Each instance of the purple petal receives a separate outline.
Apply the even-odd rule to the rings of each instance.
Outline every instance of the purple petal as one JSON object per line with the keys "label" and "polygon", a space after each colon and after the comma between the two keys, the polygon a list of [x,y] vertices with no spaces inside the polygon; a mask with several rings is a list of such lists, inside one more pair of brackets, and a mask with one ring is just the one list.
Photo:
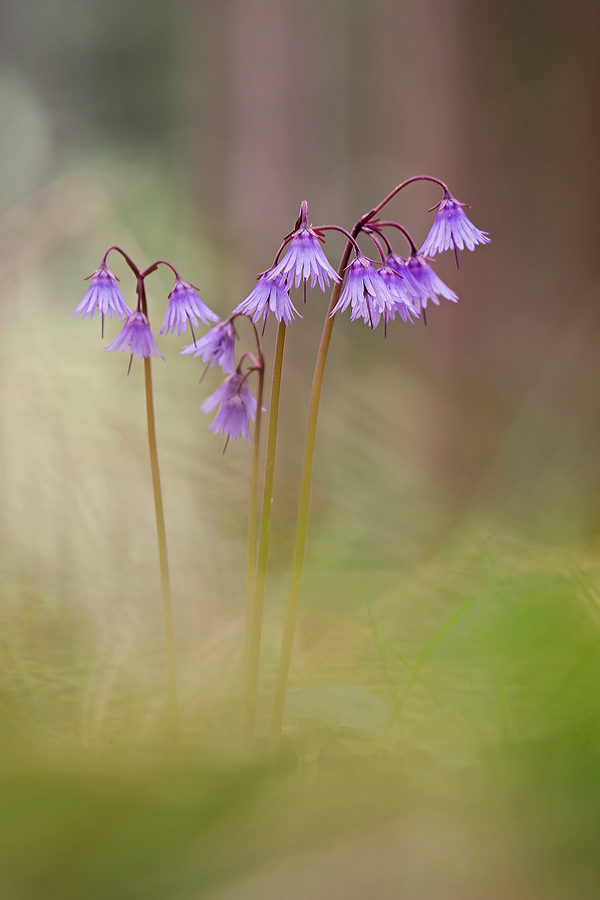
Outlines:
{"label": "purple petal", "polygon": [[92,318],[97,310],[100,315],[107,315],[111,320],[114,313],[121,322],[132,315],[132,311],[125,302],[114,274],[103,264],[102,266],[93,273],[87,292],[72,314],[81,315],[83,320],[87,317]]}
{"label": "purple petal", "polygon": [[394,297],[395,301],[393,309],[388,314],[388,318],[393,320],[395,316],[395,311],[399,313],[404,322],[411,321],[411,316],[419,316],[418,310],[414,307],[413,302],[416,298],[414,292],[410,287],[406,278],[386,264],[381,266],[378,271],[387,288]]}
{"label": "purple petal", "polygon": [[266,320],[270,311],[274,313],[277,321],[283,320],[287,327],[295,316],[299,314],[291,302],[284,277],[271,268],[269,271],[261,275],[251,293],[233,311],[232,315],[246,315],[251,317],[254,324],[262,317]]}
{"label": "purple petal", "polygon": [[330,281],[339,282],[340,278],[328,261],[323,251],[316,233],[310,227],[304,227],[294,235],[284,258],[273,271],[285,277],[290,286],[294,284],[297,289],[302,280],[306,281],[310,280],[310,287],[314,288],[317,280],[322,291],[330,285]]}
{"label": "purple petal", "polygon": [[235,331],[232,320],[229,319],[217,325],[195,342],[185,347],[181,351],[182,355],[192,355],[196,357],[201,357],[204,363],[212,367],[218,364],[226,374],[235,374]]}
{"label": "purple petal", "polygon": [[140,358],[147,358],[151,356],[164,358],[155,343],[148,320],[143,313],[136,311],[126,321],[121,331],[113,341],[105,348],[106,352],[121,350],[136,354]]}
{"label": "purple petal", "polygon": [[374,328],[376,327],[384,310],[390,310],[394,308],[395,300],[382,278],[369,261],[361,253],[348,268],[346,282],[337,304],[332,311],[331,316],[351,305],[351,320],[362,317],[365,323]]}
{"label": "purple petal", "polygon": [[202,301],[191,284],[178,278],[169,296],[169,301],[164,321],[158,334],[177,332],[178,337],[187,330],[188,320],[190,320],[194,326],[198,326],[200,320],[205,324],[219,321],[219,317]]}
{"label": "purple petal", "polygon": [[238,374],[234,374],[227,377],[217,390],[202,403],[201,408],[205,413],[211,412],[218,406],[218,410],[214,420],[209,426],[209,430],[217,434],[221,433],[226,434],[233,439],[244,437],[249,440],[249,422],[254,420],[256,415],[257,403],[250,390],[246,379]]}
{"label": "purple petal", "polygon": [[432,257],[437,253],[455,249],[462,250],[466,247],[473,252],[475,245],[489,243],[490,239],[487,233],[480,230],[473,225],[465,213],[460,202],[449,196],[441,202],[433,224],[427,237],[419,252],[424,256]]}
{"label": "purple petal", "polygon": [[430,298],[436,305],[439,305],[438,297],[442,297],[453,302],[458,302],[458,295],[440,279],[420,253],[408,259],[404,270],[405,276],[418,294],[420,308],[425,309]]}

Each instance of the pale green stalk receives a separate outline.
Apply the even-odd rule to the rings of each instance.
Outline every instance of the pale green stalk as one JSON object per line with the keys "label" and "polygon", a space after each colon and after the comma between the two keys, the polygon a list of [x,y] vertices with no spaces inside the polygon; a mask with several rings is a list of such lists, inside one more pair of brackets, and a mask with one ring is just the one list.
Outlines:
{"label": "pale green stalk", "polygon": [[[275,737],[280,734],[295,630],[298,602],[305,550],[309,510],[318,413],[324,372],[335,316],[330,316],[339,299],[344,272],[347,266],[352,248],[352,243],[348,240],[338,271],[341,280],[334,286],[323,330],[316,362],[310,399],[300,492],[298,516],[293,559],[291,582],[279,664],[276,681],[271,727],[271,734]],[[355,226],[353,237],[359,232]]]}
{"label": "pale green stalk", "polygon": [[252,741],[255,726],[262,624],[262,616],[265,588],[271,520],[271,514],[280,392],[286,325],[281,320],[278,330],[273,371],[269,417],[261,522],[252,612],[247,674],[244,695],[244,735],[247,742]]}
{"label": "pale green stalk", "polygon": [[254,433],[249,515],[246,602],[245,639],[244,666],[244,681],[247,682],[250,653],[252,615],[256,562],[256,535],[257,513],[258,474],[262,403],[264,384],[264,360],[259,372],[257,395],[257,408]]}
{"label": "pale green stalk", "polygon": [[[174,654],[173,623],[166,534],[157,447],[152,379],[151,358],[143,358],[149,453],[155,510],[165,630],[165,642],[169,715],[172,747],[178,749],[180,741],[180,732]],[[141,272],[128,254],[116,245],[111,245],[106,250],[102,261],[105,265],[109,253],[113,250],[121,254],[136,277],[137,281],[136,291],[138,298],[137,310],[142,312],[148,318],[147,302],[144,279],[162,264],[169,266],[178,278],[177,270],[167,260],[159,260]]]}
{"label": "pale green stalk", "polygon": [[[143,361],[150,462],[155,510],[165,630],[165,644],[170,727],[172,745],[177,750],[180,742],[180,732],[174,654],[173,623],[167,547],[166,534],[157,447],[152,380],[151,359],[147,356]],[[141,274],[138,271],[138,284],[137,289],[140,305],[144,315],[148,315],[144,278],[157,264]]]}
{"label": "pale green stalk", "polygon": [[446,190],[446,185],[438,179],[431,176],[414,176],[401,183],[375,207],[357,221],[347,242],[338,271],[341,280],[334,287],[323,330],[315,367],[309,407],[300,493],[299,506],[290,589],[279,664],[276,680],[271,727],[271,734],[274,739],[280,734],[282,722],[294,636],[300,587],[304,560],[309,513],[317,422],[323,378],[335,317],[331,314],[338,301],[341,292],[343,278],[355,239],[366,224],[395,196],[409,184],[422,180],[433,181]]}
{"label": "pale green stalk", "polygon": [[151,363],[150,358],[144,358],[144,370],[149,449],[156,520],[160,569],[165,629],[165,640],[170,726],[172,742],[175,748],[179,747],[180,736],[176,679],[175,672],[171,597],[165,525],[158,459],[153,397]]}

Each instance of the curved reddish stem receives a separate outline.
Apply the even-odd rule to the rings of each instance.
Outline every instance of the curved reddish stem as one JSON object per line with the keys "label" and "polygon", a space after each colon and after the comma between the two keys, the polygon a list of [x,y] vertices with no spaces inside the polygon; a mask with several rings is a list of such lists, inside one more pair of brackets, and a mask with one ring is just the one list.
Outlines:
{"label": "curved reddish stem", "polygon": [[378,237],[373,231],[369,230],[364,232],[370,237],[377,247],[382,263],[385,263],[386,259],[379,237],[384,237],[378,231]]}
{"label": "curved reddish stem", "polygon": [[347,239],[351,243],[357,254],[361,254],[361,250],[354,237],[348,231],[343,228],[339,226],[333,225],[325,225],[316,227],[312,230],[318,231],[335,230],[341,232]]}
{"label": "curved reddish stem", "polygon": [[155,262],[142,273],[144,277],[149,274],[153,272],[157,269],[160,264],[164,265],[170,268],[173,273],[178,280],[183,280],[180,275],[177,269],[167,260],[163,259],[160,259]]}
{"label": "curved reddish stem", "polygon": [[407,240],[411,248],[411,253],[416,254],[418,250],[409,232],[403,226],[396,222],[392,221],[378,221],[372,224],[377,226],[377,229],[385,227],[394,227],[402,233]]}
{"label": "curved reddish stem", "polygon": [[102,265],[106,265],[106,261],[110,252],[114,250],[118,252],[125,260],[136,277],[139,277],[140,271],[129,255],[121,248],[117,245],[111,245],[106,250],[102,259]]}
{"label": "curved reddish stem", "polygon": [[386,247],[388,254],[393,252],[392,246],[382,230],[376,225],[370,222],[368,227],[364,229],[364,233],[371,234],[371,231],[377,234],[383,241]]}
{"label": "curved reddish stem", "polygon": [[243,363],[246,358],[252,359],[253,365],[249,369],[245,377],[251,372],[249,371],[257,370],[261,368],[260,361],[249,351],[244,351],[240,356],[236,368],[237,374],[242,375],[241,368]]}
{"label": "curved reddish stem", "polygon": [[369,221],[402,190],[410,184],[414,182],[424,180],[431,181],[439,185],[444,191],[449,193],[449,189],[445,183],[434,176],[422,175],[411,177],[400,184],[395,188],[373,209],[358,220],[357,224],[360,231],[363,225]]}

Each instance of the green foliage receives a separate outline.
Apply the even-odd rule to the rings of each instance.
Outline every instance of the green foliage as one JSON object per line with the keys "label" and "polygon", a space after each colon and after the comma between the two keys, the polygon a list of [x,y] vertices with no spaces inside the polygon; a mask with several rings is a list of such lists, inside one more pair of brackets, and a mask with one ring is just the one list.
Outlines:
{"label": "green foliage", "polygon": [[[98,637],[89,621],[55,603],[32,602],[8,618],[1,637],[3,741],[0,769],[0,863],[6,900],[69,900],[78,898],[127,900],[209,896],[247,897],[279,897],[289,878],[316,897],[327,896],[327,877],[310,883],[308,871],[326,871],[338,854],[348,852],[359,882],[373,853],[381,855],[379,872],[368,876],[369,885],[393,884],[401,898],[407,869],[387,847],[428,841],[424,831],[465,859],[451,877],[461,891],[489,892],[500,874],[510,890],[526,884],[534,893],[552,888],[556,897],[594,897],[600,885],[596,848],[600,832],[600,643],[595,596],[599,570],[593,548],[577,547],[555,552],[498,535],[484,539],[474,533],[396,587],[370,599],[360,612],[336,620],[337,628],[353,626],[355,639],[336,646],[336,665],[319,670],[300,636],[294,682],[286,703],[285,738],[278,760],[259,750],[260,762],[239,755],[239,706],[235,703],[237,661],[222,660],[205,685],[201,708],[190,691],[193,677],[184,673],[184,748],[177,758],[170,757],[164,742],[164,690],[160,679],[133,678],[134,670],[120,669],[121,685],[109,696],[103,718],[91,729],[82,714],[103,664],[89,653]],[[423,892],[449,863],[440,848],[432,857],[427,849],[411,877]],[[271,685],[267,674],[261,702],[268,714]],[[413,612],[405,615],[396,591],[402,591]],[[268,625],[267,646],[278,636]],[[155,716],[152,727],[140,727],[147,716]],[[467,598],[456,604],[461,584]]]}

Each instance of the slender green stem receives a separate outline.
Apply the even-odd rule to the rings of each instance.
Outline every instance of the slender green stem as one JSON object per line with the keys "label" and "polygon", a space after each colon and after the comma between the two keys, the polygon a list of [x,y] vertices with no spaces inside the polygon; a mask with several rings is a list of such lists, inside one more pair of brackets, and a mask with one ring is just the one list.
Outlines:
{"label": "slender green stem", "polygon": [[[271,726],[271,736],[276,737],[280,734],[295,630],[297,609],[304,558],[308,523],[314,454],[319,406],[325,366],[335,318],[331,314],[340,296],[344,272],[347,266],[354,242],[348,239],[338,271],[341,281],[334,286],[323,330],[316,363],[311,392],[300,490],[299,507],[292,568],[291,582],[279,664],[276,681]],[[352,233],[352,239],[356,238],[361,226],[357,223]]]}
{"label": "slender green stem", "polygon": [[245,636],[244,669],[244,681],[247,682],[250,653],[252,613],[255,580],[256,558],[257,495],[258,491],[258,476],[261,418],[264,383],[264,362],[259,371],[259,376],[257,394],[257,408],[254,433],[250,499],[248,537],[247,583],[246,588],[246,613]]}
{"label": "slender green stem", "polygon": [[[157,447],[152,380],[151,359],[147,357],[143,359],[149,450],[157,531],[165,630],[165,643],[170,727],[172,744],[175,749],[179,747],[180,735],[177,688],[176,684],[171,596],[166,535]],[[148,313],[144,277],[138,273],[137,291],[138,295],[138,306],[147,317]]]}
{"label": "slender green stem", "polygon": [[166,659],[170,724],[172,743],[175,748],[179,747],[180,731],[179,726],[178,703],[174,657],[174,647],[170,585],[166,536],[157,448],[153,397],[151,363],[150,358],[144,358],[144,369],[149,448],[156,520],[165,628]]}
{"label": "slender green stem", "polygon": [[255,584],[253,601],[248,664],[244,701],[244,733],[246,741],[252,741],[255,725],[262,623],[262,614],[265,588],[270,530],[279,404],[281,377],[286,329],[285,323],[281,321],[278,329],[271,391],[262,510]]}
{"label": "slender green stem", "polygon": [[270,733],[275,740],[280,733],[282,722],[294,637],[300,587],[304,560],[309,511],[318,414],[325,366],[335,319],[331,314],[340,296],[344,274],[356,238],[364,226],[375,217],[392,198],[411,183],[422,180],[434,181],[447,191],[445,184],[432,176],[414,176],[401,183],[376,206],[357,221],[349,236],[338,270],[340,281],[334,286],[323,330],[315,367],[310,400],[300,492],[299,507],[287,611],[282,640],[282,647],[276,681]]}

